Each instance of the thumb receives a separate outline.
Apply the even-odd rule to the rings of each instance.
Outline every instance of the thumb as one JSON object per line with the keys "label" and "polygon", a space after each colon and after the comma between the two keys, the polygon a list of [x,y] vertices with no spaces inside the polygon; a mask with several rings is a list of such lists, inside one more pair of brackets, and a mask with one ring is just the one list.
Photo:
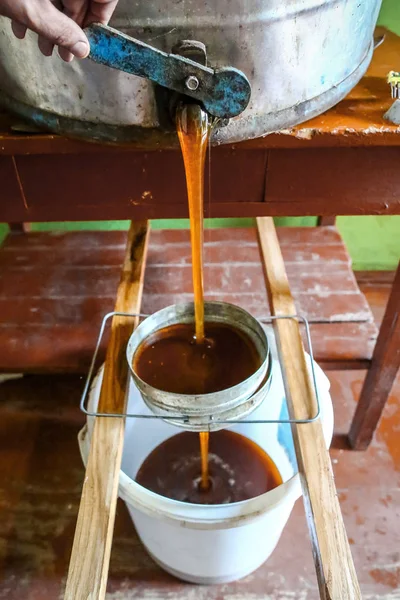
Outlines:
{"label": "thumb", "polygon": [[87,57],[90,51],[89,43],[83,31],[75,22],[60,11],[48,0],[44,2],[32,2],[30,8],[26,13],[26,21],[24,18],[24,24],[44,38],[45,38],[55,45],[66,49],[78,58],[83,58]]}

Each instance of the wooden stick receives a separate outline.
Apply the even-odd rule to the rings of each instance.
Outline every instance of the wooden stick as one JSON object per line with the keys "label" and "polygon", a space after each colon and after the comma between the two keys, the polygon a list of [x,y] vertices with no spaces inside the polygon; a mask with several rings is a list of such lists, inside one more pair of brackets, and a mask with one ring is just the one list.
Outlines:
{"label": "wooden stick", "polygon": [[[295,449],[301,479],[305,509],[311,540],[318,581],[320,596],[323,600],[354,600],[362,598],[337,496],[329,453],[325,444],[321,422],[318,420],[312,423],[292,426]],[[274,327],[284,378],[290,418],[303,419],[316,413],[316,400],[313,386],[308,373],[298,322],[291,319],[274,321]],[[292,315],[296,313],[274,224],[272,217],[257,218],[259,238],[266,272],[266,279],[272,314],[277,316]]]}
{"label": "wooden stick", "polygon": [[[65,594],[65,600],[101,600],[105,597],[114,524],[124,435],[125,419],[117,417],[96,417],[94,425],[70,563]],[[128,370],[125,354],[125,348],[132,330],[137,324],[133,318],[115,316],[112,321],[110,341],[108,347],[98,410],[102,412],[122,413],[125,411]],[[121,312],[140,312],[148,239],[148,231],[147,222],[132,223],[129,231],[125,258],[117,294],[115,310]]]}

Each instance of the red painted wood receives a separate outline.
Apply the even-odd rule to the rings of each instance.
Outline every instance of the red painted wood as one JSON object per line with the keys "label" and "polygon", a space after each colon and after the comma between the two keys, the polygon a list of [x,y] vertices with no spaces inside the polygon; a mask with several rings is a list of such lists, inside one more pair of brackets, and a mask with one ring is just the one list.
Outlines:
{"label": "red painted wood", "polygon": [[334,216],[327,216],[325,217],[319,217],[318,220],[318,225],[321,226],[334,226],[336,221],[336,217]]}
{"label": "red painted wood", "polygon": [[[105,305],[105,313],[99,314],[104,306],[100,304],[91,321],[86,323],[62,323],[56,326],[51,323],[46,327],[42,325],[0,327],[0,372],[52,373],[87,373],[95,346],[102,316],[113,308]],[[317,361],[327,370],[367,368],[370,362],[376,337],[375,327],[369,323],[349,323],[331,324],[322,323],[310,325],[314,355]],[[99,354],[99,365],[105,356],[107,337],[106,335]],[[264,315],[269,313],[265,310]]]}
{"label": "red painted wood", "polygon": [[[39,220],[39,215],[48,214],[46,220],[57,219],[65,220],[83,218],[90,214],[105,214],[110,211],[124,219],[140,211],[153,213],[156,208],[167,215],[171,204],[181,205],[180,216],[187,214],[187,202],[185,178],[180,151],[156,153],[106,154],[89,155],[85,157],[51,155],[18,157],[16,161],[30,211],[32,220]],[[263,199],[267,152],[263,150],[246,152],[223,148],[212,150],[210,167],[206,169],[205,191],[211,191],[211,202],[241,203],[250,199],[260,203]],[[211,186],[207,181],[209,170],[211,174]],[[206,197],[206,206],[210,200]]]}
{"label": "red painted wood", "polygon": [[[321,213],[328,215],[332,214],[345,215],[362,215],[375,214],[396,215],[400,214],[400,207],[397,199],[400,195],[400,190],[397,190],[394,196],[383,198],[377,196],[366,205],[358,196],[351,201],[343,201],[339,196],[332,205],[332,198],[326,200],[322,197],[318,199],[309,199],[303,198],[304,202],[293,199],[289,202],[285,203],[275,199],[264,203],[258,198],[254,200],[231,202],[216,202],[205,206],[204,214],[206,218],[217,218],[271,216],[291,217],[312,216]],[[183,202],[170,204],[151,204],[130,206],[126,203],[111,203],[99,205],[86,202],[80,206],[59,204],[55,201],[45,206],[31,207],[29,211],[18,207],[18,212],[11,217],[16,220],[33,222],[111,220],[175,219],[188,218],[188,212],[187,207]],[[0,205],[0,221],[9,221],[9,212],[2,213]],[[377,172],[375,183],[376,190],[379,185],[379,176]],[[264,173],[261,181],[257,182],[262,186],[264,180]]]}
{"label": "red painted wood", "polygon": [[380,148],[379,150],[367,148],[342,148],[323,151],[312,149],[303,151],[291,150],[272,150],[269,157],[265,201],[269,203],[279,202],[287,205],[287,215],[292,214],[292,206],[298,204],[320,207],[316,214],[331,216],[338,214],[349,214],[345,208],[346,204],[358,214],[374,214],[375,209],[380,214],[400,213],[400,198],[398,182],[393,179],[393,174],[400,159],[400,148]]}
{"label": "red painted wood", "polygon": [[26,213],[21,192],[15,170],[12,157],[6,157],[0,156],[0,222],[4,222],[17,223],[21,220],[20,215]]}
{"label": "red painted wood", "polygon": [[[400,157],[400,148],[327,149],[323,152],[317,149],[291,150],[238,150],[221,147],[211,150],[211,185],[206,181],[205,212],[207,216],[316,215],[332,216],[338,214],[400,214],[400,192],[398,178],[394,176]],[[8,202],[0,207],[0,219],[9,222],[28,221],[93,220],[186,217],[188,213],[182,160],[179,152],[166,151],[153,153],[135,153],[83,155],[37,155],[17,157],[16,161],[28,208],[21,205],[13,206]]]}

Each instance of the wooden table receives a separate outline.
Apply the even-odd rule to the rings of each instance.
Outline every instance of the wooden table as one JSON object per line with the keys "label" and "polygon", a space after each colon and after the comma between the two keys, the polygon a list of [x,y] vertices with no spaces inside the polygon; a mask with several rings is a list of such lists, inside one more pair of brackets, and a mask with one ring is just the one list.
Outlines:
{"label": "wooden table", "polygon": [[[400,38],[387,32],[385,43],[377,49],[368,74],[346,99],[333,109],[301,126],[256,140],[212,149],[206,184],[206,215],[211,217],[281,215],[320,215],[320,225],[333,225],[335,215],[400,215],[400,128],[384,121],[383,115],[392,103],[386,79],[387,71],[397,68],[400,61]],[[0,118],[0,221],[11,223],[16,231],[25,223],[43,221],[172,218],[187,216],[187,202],[182,160],[178,149],[146,151],[129,147],[114,147],[67,139],[56,135],[17,133],[14,128],[20,121],[4,113]],[[48,234],[30,234],[23,238],[10,234],[1,253],[0,298],[4,326],[0,327],[0,369],[5,370],[59,370],[73,363],[85,366],[102,311],[108,307],[102,286],[96,288],[96,276],[85,280],[74,268],[105,266],[106,278],[118,277],[117,255],[105,252],[112,242],[112,235],[102,233],[89,248],[82,234],[55,238]],[[298,307],[311,317],[312,326],[320,331],[316,336],[317,357],[329,368],[370,368],[350,432],[353,447],[365,448],[370,441],[400,363],[400,321],[398,315],[400,296],[400,270],[396,277],[391,298],[374,351],[375,333],[371,315],[356,287],[343,243],[339,241],[333,253],[327,228],[320,242],[320,256],[311,268],[311,277],[316,278],[317,266],[327,282],[326,297],[341,296],[329,310],[315,287],[304,306],[305,288],[294,292]],[[346,326],[349,334],[339,355],[329,355],[327,325],[338,340]],[[344,263],[344,289],[338,288],[334,277],[329,277],[336,259]],[[157,306],[158,289],[150,290],[146,301],[146,280],[144,305]],[[343,309],[343,298],[349,299],[352,294],[358,310]],[[305,269],[300,248],[293,271]],[[227,267],[226,252],[221,250],[220,260]],[[313,242],[310,236],[304,243],[307,250]],[[243,243],[234,237],[231,248]],[[322,309],[314,312],[318,298]],[[31,294],[37,285],[39,297]],[[236,301],[244,300],[239,290]]]}

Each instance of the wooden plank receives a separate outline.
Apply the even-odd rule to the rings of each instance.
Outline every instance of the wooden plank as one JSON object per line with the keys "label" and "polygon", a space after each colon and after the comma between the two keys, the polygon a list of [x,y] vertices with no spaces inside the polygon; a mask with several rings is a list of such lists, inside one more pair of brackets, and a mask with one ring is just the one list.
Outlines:
{"label": "wooden plank", "polygon": [[327,217],[320,216],[322,217],[318,217],[318,226],[334,226],[336,222],[336,216],[325,216]]}
{"label": "wooden plank", "polygon": [[365,286],[370,285],[373,287],[378,284],[389,286],[393,284],[395,277],[396,271],[356,271],[355,273],[356,279],[358,283]]}
{"label": "wooden plank", "polygon": [[[27,201],[32,212],[39,210],[52,210],[53,198],[57,197],[58,209],[77,210],[90,208],[94,211],[100,211],[109,207],[118,207],[126,212],[137,207],[145,208],[152,205],[180,204],[187,209],[187,195],[182,157],[180,152],[109,154],[105,148],[103,154],[90,155],[83,157],[54,155],[17,157],[16,162]],[[205,172],[205,205],[209,202],[208,194],[211,193],[211,202],[226,201],[246,202],[249,197],[259,202],[263,202],[265,175],[268,152],[261,150],[248,152],[222,147],[212,152],[212,158]],[[232,173],[229,178],[221,178],[221,173]],[[82,160],[86,167],[82,169]],[[249,172],[253,175],[250,179]]]}
{"label": "wooden plank", "polygon": [[[65,600],[86,600],[91,597],[100,600],[105,598],[117,498],[125,422],[123,418],[99,417],[95,419],[72,552],[65,594]],[[122,413],[125,408],[128,368],[123,350],[137,321],[129,318],[115,316],[112,321],[110,342],[108,348],[98,409],[99,412]],[[115,309],[120,312],[140,312],[148,238],[147,223],[131,224]]]}
{"label": "wooden plank", "polygon": [[[320,597],[325,600],[351,600],[361,599],[361,594],[342,517],[335,487],[331,462],[326,448],[321,421],[317,421],[304,425],[296,425],[292,427],[298,466],[301,477],[303,496],[319,586]],[[293,320],[277,320],[274,326],[281,363],[283,369],[287,401],[291,418],[303,419],[314,413],[316,406],[315,394],[308,372],[298,324]],[[278,240],[272,218],[263,219],[259,218],[257,222],[261,248],[266,272],[266,280],[273,314],[279,316],[295,314],[295,305],[292,297]]]}
{"label": "wooden plank", "polygon": [[310,330],[315,360],[326,368],[331,370],[338,369],[348,369],[367,368],[372,356],[373,350],[377,336],[377,329],[374,323],[370,322],[358,323],[347,322],[343,323],[310,323]]}
{"label": "wooden plank", "polygon": [[122,256],[125,250],[127,231],[102,231],[98,230],[74,231],[61,231],[55,229],[51,231],[30,231],[28,236],[9,236],[2,247],[2,251],[16,252],[45,251],[57,252],[61,256],[66,252],[74,256],[79,249],[79,253],[91,250],[98,250],[100,246],[106,248],[122,248]]}
{"label": "wooden plank", "polygon": [[[322,230],[316,227],[278,227],[277,230],[279,241],[282,246],[290,246],[294,244],[300,244],[301,246],[316,245],[328,245],[343,246],[343,241],[336,227],[328,227]],[[211,228],[205,230],[204,239],[206,245],[212,243],[224,242],[258,246],[256,229],[253,227],[240,227],[236,228]],[[151,232],[151,238],[152,242],[151,246],[159,244],[164,244],[187,243],[190,239],[190,234],[188,229],[177,229],[173,230],[157,230]]]}
{"label": "wooden plank", "polygon": [[[20,324],[8,327],[0,325],[0,372],[51,373],[87,373],[97,338],[102,316],[113,309],[113,299],[107,304],[95,303],[99,310],[93,315],[93,319],[78,323],[59,324],[57,327]],[[349,369],[366,368],[371,359],[377,334],[375,324],[368,322],[362,323],[318,323],[310,325],[315,360],[328,369]],[[192,296],[169,295],[144,298],[143,309],[145,313],[167,306],[174,302],[192,301]],[[243,306],[257,316],[266,316],[269,312],[267,306],[247,304],[240,295],[231,294],[218,299]],[[106,333],[99,354],[99,365],[104,358],[108,337]],[[266,304],[266,296],[262,299]]]}
{"label": "wooden plank", "polygon": [[400,367],[400,261],[397,271],[372,358],[371,367],[368,372],[363,386],[349,433],[349,439],[353,449],[364,450],[369,446],[383,411],[397,373]]}
{"label": "wooden plank", "polygon": [[[123,261],[126,231],[77,231],[73,232],[34,232],[27,235],[9,235],[0,252],[0,280],[3,284],[0,299],[0,369],[9,371],[42,372],[85,372],[89,364],[102,316],[113,309],[119,274],[117,267]],[[329,368],[366,366],[371,358],[376,331],[368,305],[356,286],[348,254],[337,230],[333,227],[277,228],[295,299],[297,310],[308,317],[313,327],[313,343],[316,358]],[[205,232],[206,294],[208,299],[222,300],[243,306],[258,318],[267,314],[267,298],[255,227],[243,229],[210,229]],[[143,312],[153,312],[172,303],[192,300],[190,241],[188,230],[152,231],[147,263],[148,268],[144,289]],[[106,335],[99,358],[104,358],[107,336]],[[332,280],[322,275],[335,272]]]}
{"label": "wooden plank", "polygon": [[[350,258],[343,242],[335,231],[338,237],[328,234],[333,233],[331,228],[326,228],[327,233],[326,240],[320,239],[312,233],[318,228],[277,228],[285,263],[299,263],[307,269],[309,265],[326,264],[327,260],[332,270],[339,265],[350,266]],[[204,236],[204,248],[205,262],[208,264],[212,263],[229,264],[234,262],[259,264],[260,258],[255,228],[244,229],[206,229]],[[150,264],[164,264],[175,265],[190,264],[191,260],[190,247],[190,240],[188,235],[183,236],[175,242],[175,231],[152,231],[151,243],[148,260]],[[299,229],[307,229],[306,234],[301,237],[297,233]],[[173,232],[174,238],[170,238]]]}
{"label": "wooden plank", "polygon": [[[112,267],[116,269],[120,266],[123,259],[124,251],[124,242],[120,246],[110,247],[104,246],[100,243],[97,247],[80,249],[76,252],[61,251],[57,246],[45,248],[37,247],[32,248],[16,247],[2,249],[0,253],[0,268],[10,268],[10,266],[29,269],[41,267],[46,268],[50,266],[54,268],[56,265],[60,268],[67,267],[83,267],[87,268],[100,267]],[[123,232],[123,238],[126,238],[126,232]]]}
{"label": "wooden plank", "polygon": [[[0,328],[8,329],[11,335],[20,327],[24,330],[27,336],[32,335],[41,327],[44,336],[46,331],[53,337],[57,335],[56,331],[54,336],[49,330],[55,329],[61,335],[66,333],[68,327],[80,329],[87,335],[92,329],[94,335],[90,335],[90,339],[94,342],[96,327],[98,331],[103,316],[114,309],[115,293],[104,296],[95,296],[91,295],[78,297],[76,296],[59,299],[40,297],[27,299],[23,296],[15,298],[0,299],[0,313],[2,317]],[[118,285],[116,280],[115,292]]]}
{"label": "wooden plank", "polygon": [[[101,322],[101,318],[92,322],[88,321],[75,327],[70,324],[56,327],[27,327],[22,324],[10,327],[0,326],[0,372],[11,373],[78,373],[87,374],[93,354]],[[99,366],[105,357],[108,337],[106,333],[99,354]],[[111,300],[108,312],[114,308]]]}
{"label": "wooden plank", "polygon": [[[348,267],[338,268],[329,272],[321,272],[321,264],[309,264],[306,272],[301,271],[301,263],[289,264],[287,268],[290,280],[295,292],[325,297],[334,291],[349,294],[357,294],[361,297],[353,275]],[[260,287],[262,280],[262,268],[260,263],[248,264],[244,262],[231,264],[206,264],[204,278],[207,284],[206,290],[217,290],[221,292],[229,291],[231,283],[234,280],[237,291],[245,293]],[[190,278],[191,266],[187,264],[179,266],[166,264],[158,265],[151,264],[148,268],[148,278],[146,284],[146,288],[149,293],[157,290],[160,293],[169,291],[173,293],[178,292],[186,293],[192,291]],[[34,290],[33,275],[26,274],[26,283],[22,281],[22,274],[11,270],[7,270],[8,282],[0,281],[0,295],[5,286],[16,295],[21,286]],[[55,294],[59,295],[65,292],[67,283],[60,281],[51,286]],[[68,273],[68,278],[80,285],[80,276],[77,271],[71,270]],[[95,285],[95,272],[91,278]],[[104,276],[106,286],[107,280],[105,271]]]}
{"label": "wooden plank", "polygon": [[[314,149],[299,152],[294,150],[280,150],[270,151],[268,165],[265,201],[271,207],[278,202],[285,207],[288,216],[297,205],[318,207],[318,204],[323,210],[315,214],[325,215],[346,214],[346,204],[358,214],[372,214],[370,210],[372,206],[379,207],[380,214],[386,214],[386,211],[394,210],[400,213],[400,199],[398,182],[392,177],[400,158],[400,148],[382,148],[378,151],[368,148],[328,149],[324,152]],[[290,178],[284,175],[290,172]]]}
{"label": "wooden plank", "polygon": [[[16,267],[23,268],[36,268],[40,265],[41,267],[56,266],[60,268],[69,267],[95,267],[97,266],[119,268],[123,259],[125,248],[126,232],[121,232],[121,245],[107,246],[107,233],[102,240],[100,236],[98,244],[87,248],[83,246],[72,251],[68,250],[63,250],[56,245],[51,245],[43,247],[37,246],[33,247],[25,246],[7,245],[7,241],[11,236],[8,237],[0,253],[0,268]],[[82,241],[86,232],[82,232]]]}
{"label": "wooden plank", "polygon": [[[307,215],[400,214],[399,185],[395,176],[400,148],[334,148],[323,151],[310,148],[302,150],[229,150],[221,147],[212,151],[211,169],[211,184],[206,180],[205,212],[207,216],[255,216],[259,215],[286,216]],[[104,154],[81,156],[60,156],[54,155],[18,157],[17,166],[27,205],[12,205],[12,216],[9,202],[0,207],[0,219],[8,221],[47,221],[109,219],[187,217],[186,187],[180,153],[165,152],[153,154]]]}
{"label": "wooden plank", "polygon": [[53,267],[24,268],[12,267],[2,269],[0,275],[0,297],[22,297],[39,298],[43,297],[56,298],[62,303],[68,296],[85,297],[92,295],[103,296],[110,296],[114,295],[118,278],[118,272],[115,268],[99,265],[86,268],[67,267],[58,269]]}
{"label": "wooden plank", "polygon": [[[258,198],[249,198],[243,201],[231,202],[215,202],[205,205],[205,217],[220,218],[270,216],[292,217],[314,216],[318,214],[330,215],[334,214],[343,215],[400,215],[400,192],[394,182],[391,194],[382,197],[378,195],[380,177],[378,168],[374,176],[375,180],[373,186],[377,192],[376,197],[370,194],[367,202],[363,202],[363,197],[357,194],[350,199],[346,198],[326,196],[324,192],[319,199],[305,196],[299,199],[293,196],[290,202],[282,202],[277,198],[263,202]],[[52,195],[48,206],[30,207],[29,213],[23,209],[14,216],[15,220],[34,222],[53,221],[73,221],[147,219],[169,219],[188,218],[188,209],[184,203],[159,204],[131,205],[118,203],[105,205],[96,205],[94,196],[91,204],[71,205],[54,202]],[[0,205],[0,220],[4,221],[8,218]],[[394,170],[389,176],[394,178]],[[247,197],[242,193],[242,199]]]}
{"label": "wooden plank", "polygon": [[[33,252],[45,252],[51,255],[56,254],[60,261],[67,254],[68,261],[73,260],[79,261],[79,256],[88,252],[100,252],[102,249],[125,252],[126,231],[55,231],[41,232],[33,231],[27,236],[9,236],[3,244],[1,255],[8,252],[20,255]],[[297,257],[298,251],[311,252],[327,252],[331,261],[336,261],[338,257],[346,262],[343,257],[350,259],[338,230],[334,227],[327,227],[323,229],[316,227],[278,227],[277,232],[280,244],[286,261],[290,258],[289,252],[293,251]],[[259,254],[256,230],[252,227],[245,228],[213,228],[205,230],[204,240],[205,248],[209,254],[214,247],[219,251],[226,246],[238,249],[256,249]],[[149,248],[149,260],[155,251],[165,248],[174,248],[182,250],[190,247],[190,234],[188,229],[172,229],[168,230],[151,230],[151,244]],[[12,260],[11,255],[8,260]]]}
{"label": "wooden plank", "polygon": [[[21,324],[9,327],[0,326],[0,372],[49,373],[87,373],[97,338],[102,316],[113,309],[113,302],[111,298],[109,304],[98,304],[98,317],[95,313],[93,320],[74,324],[68,323],[56,327]],[[315,360],[327,369],[349,369],[366,368],[371,359],[377,334],[375,324],[368,323],[318,323],[310,325]],[[178,296],[154,297],[143,303],[143,312],[149,312],[151,308],[160,309],[174,302],[191,301],[191,297]],[[243,306],[258,316],[267,316],[268,310],[266,306],[262,309],[259,305],[248,305],[241,300],[240,296],[229,295],[221,299]],[[105,334],[99,355],[99,365],[104,358],[109,335]]]}
{"label": "wooden plank", "polygon": [[[330,323],[335,324],[371,322],[371,313],[367,303],[363,307],[361,294],[344,294],[340,293],[331,293],[321,299],[307,293],[296,293],[295,303],[299,314],[303,315],[312,323]],[[266,305],[267,297],[266,292],[255,290],[251,292],[239,292],[239,286],[234,286],[232,281],[232,292],[229,287],[223,291],[218,292],[213,289],[206,288],[205,296],[207,300],[223,301],[233,303],[241,306],[257,317],[265,316],[269,312]],[[176,302],[192,302],[192,295],[191,291],[181,292],[176,290],[172,292],[168,291],[161,292],[155,283],[152,293],[145,282],[145,295],[143,307],[144,312],[150,313]],[[367,339],[363,338],[363,344],[366,345]],[[352,351],[351,345],[348,352]]]}
{"label": "wooden plank", "polygon": [[21,191],[16,173],[14,157],[4,157],[0,156],[0,180],[1,184],[0,195],[0,213],[1,217],[0,222],[12,223],[22,221],[18,216],[25,213],[24,200]]}

